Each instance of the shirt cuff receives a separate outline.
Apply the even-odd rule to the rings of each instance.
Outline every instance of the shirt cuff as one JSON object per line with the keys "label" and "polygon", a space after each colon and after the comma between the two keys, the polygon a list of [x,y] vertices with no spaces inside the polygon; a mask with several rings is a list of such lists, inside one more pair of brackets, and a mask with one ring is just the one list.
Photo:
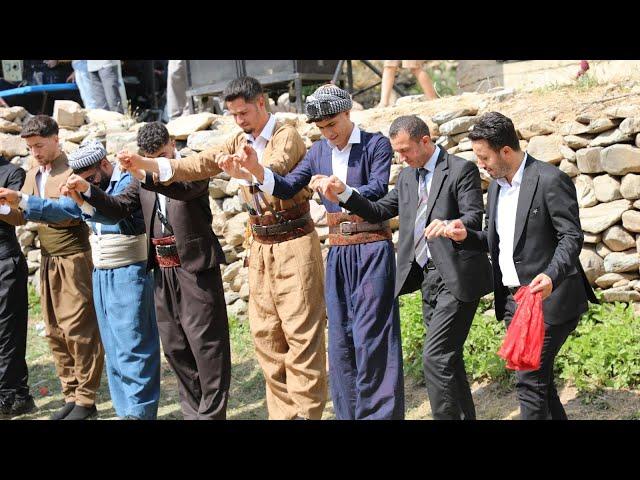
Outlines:
{"label": "shirt cuff", "polygon": [[164,157],[160,157],[156,159],[157,161],[159,173],[159,182],[166,182],[170,180],[173,175],[173,171],[171,167],[170,160]]}
{"label": "shirt cuff", "polygon": [[261,184],[257,182],[257,179],[254,178],[263,192],[273,195],[275,184],[275,180],[273,172],[268,168],[264,168],[264,178]]}
{"label": "shirt cuff", "polygon": [[28,202],[29,196],[28,194],[22,193],[21,199],[19,203],[19,208],[23,210],[26,210],[28,206]]}
{"label": "shirt cuff", "polygon": [[347,202],[355,189],[351,188],[347,184],[345,190],[341,193],[337,195],[338,200],[343,204]]}
{"label": "shirt cuff", "polygon": [[95,214],[96,209],[87,202],[84,202],[80,208],[83,213],[88,216],[91,217]]}

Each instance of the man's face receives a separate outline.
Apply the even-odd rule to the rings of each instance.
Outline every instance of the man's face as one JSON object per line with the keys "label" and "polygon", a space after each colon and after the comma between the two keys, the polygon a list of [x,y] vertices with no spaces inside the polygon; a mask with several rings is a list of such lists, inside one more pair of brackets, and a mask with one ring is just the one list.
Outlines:
{"label": "man's face", "polygon": [[226,106],[229,112],[233,116],[236,123],[246,134],[253,134],[260,124],[263,117],[266,113],[264,96],[259,96],[255,103],[247,102],[242,98],[237,98],[234,100],[226,102]]}
{"label": "man's face", "polygon": [[171,139],[162,147],[155,152],[150,153],[148,152],[144,152],[144,156],[151,158],[159,158],[159,157],[171,159],[175,158],[175,140]]}
{"label": "man's face", "polygon": [[391,144],[394,152],[398,153],[401,162],[406,162],[411,168],[420,168],[424,166],[433,152],[433,146],[430,137],[426,136],[418,140],[412,139],[406,131],[400,131],[397,135],[390,139]]}
{"label": "man's face", "polygon": [[353,125],[350,119],[350,112],[342,112],[331,118],[316,122],[315,123],[320,130],[322,135],[332,144],[341,149],[343,149],[347,144],[352,131]]}
{"label": "man's face", "polygon": [[472,149],[477,158],[479,167],[485,169],[490,176],[494,179],[503,178],[509,174],[511,167],[507,159],[510,147],[504,147],[497,151],[492,149],[486,140],[477,140],[472,142]]}
{"label": "man's face", "polygon": [[53,162],[60,154],[59,142],[58,135],[53,135],[48,137],[36,136],[32,136],[25,138],[27,144],[31,154],[35,158],[39,165],[44,166]]}
{"label": "man's face", "polygon": [[107,159],[105,158],[93,168],[78,174],[88,182],[104,191],[109,187],[110,180],[113,172],[113,168]]}

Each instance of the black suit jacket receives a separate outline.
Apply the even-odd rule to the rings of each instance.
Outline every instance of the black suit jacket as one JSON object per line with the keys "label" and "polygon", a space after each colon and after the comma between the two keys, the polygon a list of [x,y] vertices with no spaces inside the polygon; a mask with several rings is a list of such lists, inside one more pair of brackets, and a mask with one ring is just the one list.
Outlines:
{"label": "black suit jacket", "polygon": [[[418,280],[409,275],[415,258],[414,241],[414,226],[418,203],[418,178],[417,169],[407,167],[401,171],[395,188],[377,202],[372,202],[355,192],[343,206],[370,222],[379,222],[400,215],[400,228],[397,259],[396,296],[417,290],[421,286]],[[427,206],[427,225],[434,219],[461,219],[467,228],[478,229],[482,226],[483,204],[479,170],[473,163],[441,150],[436,163],[431,184]],[[466,250],[448,238],[437,238],[427,241],[431,256],[446,286],[458,300],[467,302],[475,300],[490,292],[493,284],[491,269],[487,255],[479,251]]]}
{"label": "black suit jacket", "polygon": [[[517,206],[513,256],[516,271],[521,284],[527,285],[540,273],[548,274],[553,283],[553,292],[543,303],[545,322],[549,324],[560,324],[573,320],[588,309],[587,300],[597,302],[579,260],[579,256],[583,243],[583,235],[580,223],[576,191],[570,177],[553,165],[545,163],[527,155]],[[499,262],[499,242],[495,221],[498,195],[500,190],[499,184],[494,180],[488,188],[487,212],[484,231],[468,231],[468,237],[463,243],[465,248],[481,249],[490,252],[494,271],[496,316],[501,320],[504,316],[506,299]]]}
{"label": "black suit jacket", "polygon": [[[25,181],[26,173],[22,168],[12,164],[0,155],[0,187],[7,188],[17,191],[20,191]],[[8,258],[12,256],[21,255],[21,250],[16,235],[14,226],[0,220],[0,259]]]}
{"label": "black suit jacket", "polygon": [[141,207],[143,212],[147,236],[149,240],[149,255],[147,267],[149,271],[157,265],[151,241],[154,223],[159,221],[156,215],[155,201],[157,192],[166,196],[166,213],[176,239],[176,245],[182,268],[191,273],[197,273],[211,268],[225,262],[225,255],[211,227],[212,217],[209,203],[208,180],[193,182],[176,182],[169,185],[154,184],[152,175],[148,174],[144,185],[134,179],[131,183],[121,194],[113,196],[108,195],[95,186],[91,186],[91,196],[86,200],[102,214],[114,220],[122,220]]}

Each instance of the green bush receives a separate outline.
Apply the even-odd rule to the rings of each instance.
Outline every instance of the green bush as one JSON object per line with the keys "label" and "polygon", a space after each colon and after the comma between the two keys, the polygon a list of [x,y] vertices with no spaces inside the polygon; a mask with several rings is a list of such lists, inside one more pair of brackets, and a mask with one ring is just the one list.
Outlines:
{"label": "green bush", "polygon": [[424,326],[422,311],[422,298],[419,292],[400,297],[400,316],[402,343],[404,362],[404,373],[418,380],[423,380],[422,352],[426,330]]}

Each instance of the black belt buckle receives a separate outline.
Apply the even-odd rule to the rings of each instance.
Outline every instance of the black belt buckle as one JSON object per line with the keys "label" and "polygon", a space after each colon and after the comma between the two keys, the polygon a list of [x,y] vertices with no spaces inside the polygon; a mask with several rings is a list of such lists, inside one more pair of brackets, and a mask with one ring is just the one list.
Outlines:
{"label": "black belt buckle", "polygon": [[351,222],[345,221],[339,223],[339,232],[340,234],[345,236],[349,236],[353,234],[353,232],[347,232],[343,231],[343,226],[351,224]]}
{"label": "black belt buckle", "polygon": [[432,259],[430,257],[425,265],[425,266],[427,270],[436,270],[436,266]]}
{"label": "black belt buckle", "polygon": [[155,246],[156,250],[156,254],[160,257],[166,257],[170,256],[177,255],[177,248],[175,244],[171,245],[157,245]]}

